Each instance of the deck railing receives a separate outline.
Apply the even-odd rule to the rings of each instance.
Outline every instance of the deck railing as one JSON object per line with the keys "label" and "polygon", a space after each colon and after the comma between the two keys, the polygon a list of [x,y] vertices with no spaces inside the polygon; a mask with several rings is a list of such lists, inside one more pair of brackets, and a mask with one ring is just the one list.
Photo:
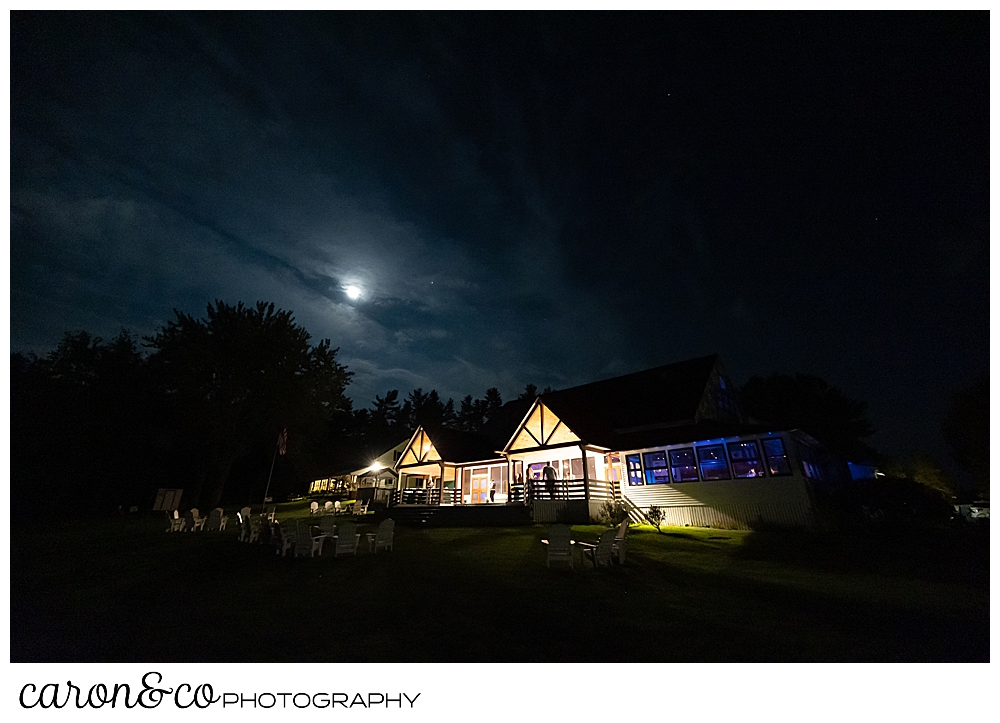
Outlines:
{"label": "deck railing", "polygon": [[[542,480],[528,480],[522,484],[515,483],[509,484],[507,502],[515,504],[529,503],[533,500],[582,500],[587,498],[584,479],[569,479],[548,481]],[[436,505],[459,505],[463,503],[461,489],[419,488],[394,489],[391,498],[391,504]],[[610,481],[590,479],[585,482],[589,487],[591,500],[609,500],[618,498],[616,483]]]}
{"label": "deck railing", "polygon": [[567,479],[565,480],[528,480],[526,484],[529,485],[528,494],[530,499],[545,500],[552,500],[587,499],[587,487],[589,487],[589,499],[596,500],[615,499],[615,483],[602,480]]}

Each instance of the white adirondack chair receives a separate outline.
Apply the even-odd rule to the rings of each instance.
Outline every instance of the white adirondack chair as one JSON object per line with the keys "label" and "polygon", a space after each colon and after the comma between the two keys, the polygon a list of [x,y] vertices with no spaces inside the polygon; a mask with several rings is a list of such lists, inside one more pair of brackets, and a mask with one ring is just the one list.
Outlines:
{"label": "white adirondack chair", "polygon": [[204,531],[220,531],[222,527],[223,512],[222,508],[215,508],[210,513],[204,527]]}
{"label": "white adirondack chair", "polygon": [[343,522],[338,527],[338,533],[335,537],[334,554],[335,557],[343,554],[357,554],[358,542],[360,538],[360,534],[356,532],[356,525],[352,522]]}
{"label": "white adirondack chair", "polygon": [[249,529],[249,535],[248,542],[252,543],[260,540],[260,538],[262,527],[262,519],[260,515],[250,516]]}
{"label": "white adirondack chair", "polygon": [[334,511],[334,507],[333,502],[329,500],[325,502],[323,509],[324,514],[332,514]]}
{"label": "white adirondack chair", "polygon": [[176,509],[171,513],[167,511],[167,515],[169,526],[166,531],[169,532],[183,531],[186,522],[185,518],[181,517]]}
{"label": "white adirondack chair", "polygon": [[314,557],[317,553],[322,554],[322,548],[325,537],[321,534],[313,536],[311,525],[302,521],[298,521],[296,528],[295,556],[307,556]]}
{"label": "white adirondack chair", "polygon": [[336,530],[335,518],[332,516],[325,516],[321,518],[319,525],[319,530],[321,534],[330,539],[334,538]]}
{"label": "white adirondack chair", "polygon": [[394,528],[394,520],[387,518],[382,521],[379,525],[377,531],[374,535],[369,534],[369,537],[375,537],[372,541],[372,551],[376,552],[380,549],[393,550]]}
{"label": "white adirondack chair", "polygon": [[363,516],[367,515],[367,503],[363,503],[357,500],[354,504],[352,512],[353,516]]}
{"label": "white adirondack chair", "polygon": [[549,568],[553,561],[560,562],[567,562],[572,570],[574,566],[573,551],[572,546],[574,542],[571,538],[571,528],[565,525],[558,524],[551,526],[548,530],[548,539],[545,541],[547,545],[547,556],[546,563]]}
{"label": "white adirondack chair", "polygon": [[334,514],[341,514],[343,511],[340,501],[339,500],[334,502]]}
{"label": "white adirondack chair", "polygon": [[629,530],[629,521],[627,517],[619,527],[614,539],[612,550],[612,556],[617,559],[618,564],[624,564],[626,555],[626,546],[627,534]]}
{"label": "white adirondack chair", "polygon": [[279,534],[275,537],[276,553],[284,558],[288,550],[292,549],[296,543],[296,526],[291,520],[275,524],[275,529],[277,529]]}
{"label": "white adirondack chair", "polygon": [[616,529],[609,529],[602,533],[597,544],[593,545],[584,543],[580,543],[584,551],[591,559],[595,568],[599,565],[605,565],[610,566],[613,554],[613,549],[616,533]]}
{"label": "white adirondack chair", "polygon": [[318,502],[314,501],[310,503],[310,514],[317,514],[319,511],[319,506]]}

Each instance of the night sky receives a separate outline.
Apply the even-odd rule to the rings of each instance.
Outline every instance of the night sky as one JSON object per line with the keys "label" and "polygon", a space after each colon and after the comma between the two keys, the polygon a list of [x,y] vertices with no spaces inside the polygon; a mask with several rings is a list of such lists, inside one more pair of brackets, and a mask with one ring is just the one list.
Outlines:
{"label": "night sky", "polygon": [[[316,340],[329,337],[355,378],[347,391],[359,408],[390,389],[432,388],[457,400],[496,385],[508,401],[530,384],[560,388],[716,352],[735,381],[778,372],[815,374],[869,405],[876,447],[891,454],[944,450],[938,431],[949,395],[989,372],[989,60],[988,13],[591,13],[185,14],[11,13],[11,350],[45,353],[71,328],[110,338],[122,327],[147,336],[181,310],[202,317],[207,303],[267,300],[291,311]],[[355,301],[344,292],[351,284],[363,290]]]}

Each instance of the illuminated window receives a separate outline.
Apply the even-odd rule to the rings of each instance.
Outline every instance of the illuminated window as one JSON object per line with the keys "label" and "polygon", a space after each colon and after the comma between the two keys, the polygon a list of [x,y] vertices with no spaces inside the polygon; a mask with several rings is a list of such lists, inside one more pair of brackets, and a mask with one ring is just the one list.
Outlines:
{"label": "illuminated window", "polygon": [[728,448],[735,478],[752,478],[764,476],[764,469],[755,441],[728,443]]}
{"label": "illuminated window", "polygon": [[700,447],[696,448],[701,469],[701,475],[704,480],[710,480],[731,479],[726,461],[723,444]]}
{"label": "illuminated window", "polygon": [[774,476],[786,476],[791,475],[791,469],[782,440],[779,438],[762,439],[762,443],[770,474]]}
{"label": "illuminated window", "polygon": [[674,449],[669,452],[672,476],[675,482],[699,481],[693,448]]}
{"label": "illuminated window", "polygon": [[646,484],[662,484],[670,482],[667,465],[666,452],[662,451],[647,452],[643,454],[643,460],[645,468],[645,478]]}
{"label": "illuminated window", "polygon": [[638,485],[643,485],[643,479],[640,458],[638,454],[626,455],[626,466],[629,484],[633,486]]}

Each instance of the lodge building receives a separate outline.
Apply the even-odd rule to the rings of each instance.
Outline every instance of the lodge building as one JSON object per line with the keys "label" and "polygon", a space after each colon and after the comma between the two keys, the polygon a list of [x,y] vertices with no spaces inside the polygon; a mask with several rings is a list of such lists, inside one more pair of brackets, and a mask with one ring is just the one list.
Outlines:
{"label": "lodge building", "polygon": [[621,500],[637,521],[652,504],[665,509],[665,524],[749,529],[764,524],[807,527],[815,522],[814,486],[833,483],[847,475],[846,465],[829,454],[813,439],[799,430],[776,430],[744,419],[719,359],[712,355],[541,395],[535,399],[506,403],[480,434],[419,427],[402,450],[394,468],[398,476],[394,503],[408,505],[477,505],[522,502],[530,505],[535,522],[566,520],[583,523],[595,517],[604,501]]}

